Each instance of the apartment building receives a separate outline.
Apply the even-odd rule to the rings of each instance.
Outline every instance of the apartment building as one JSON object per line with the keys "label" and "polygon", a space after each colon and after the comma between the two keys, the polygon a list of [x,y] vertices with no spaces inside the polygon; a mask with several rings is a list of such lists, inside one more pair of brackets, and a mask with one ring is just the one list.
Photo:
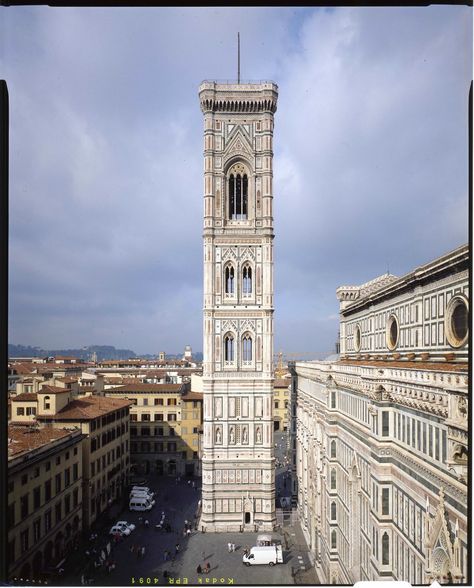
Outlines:
{"label": "apartment building", "polygon": [[273,413],[274,419],[274,431],[287,431],[289,418],[289,394],[290,396],[289,388],[291,385],[291,378],[276,378],[273,385],[274,405],[274,409]]}
{"label": "apartment building", "polygon": [[7,509],[8,539],[8,575],[10,579],[17,578],[35,580],[45,579],[48,570],[57,566],[78,540],[82,529],[82,448],[85,435],[79,430],[32,426],[8,426],[8,505]]}
{"label": "apartment building", "polygon": [[78,428],[85,436],[83,447],[83,527],[88,528],[114,500],[121,497],[126,490],[130,469],[130,416],[129,412],[132,402],[123,398],[110,398],[101,396],[87,395],[73,399],[66,393],[60,393],[49,386],[45,386],[37,393],[38,399],[37,420],[44,424],[48,424],[58,428]]}
{"label": "apartment building", "polygon": [[155,473],[167,475],[196,475],[200,473],[199,457],[200,445],[200,433],[202,425],[202,394],[198,392],[191,392],[189,383],[183,384],[148,384],[136,383],[105,390],[108,398],[127,398],[133,403],[130,409],[130,452],[133,468],[136,473]]}

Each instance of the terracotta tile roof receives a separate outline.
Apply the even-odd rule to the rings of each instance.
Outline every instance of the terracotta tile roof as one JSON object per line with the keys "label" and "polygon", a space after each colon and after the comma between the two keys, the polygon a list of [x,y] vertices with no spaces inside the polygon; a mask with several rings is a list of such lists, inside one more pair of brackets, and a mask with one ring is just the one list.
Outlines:
{"label": "terracotta tile roof", "polygon": [[59,429],[47,426],[48,427],[32,428],[31,427],[8,425],[8,455],[9,459],[16,457],[21,453],[30,451],[38,448],[58,439],[66,438],[73,435],[77,435],[77,432],[71,432],[71,430]]}
{"label": "terracotta tile roof", "polygon": [[18,402],[31,401],[37,401],[37,393],[23,393],[12,397],[11,399],[13,402],[20,401]]}
{"label": "terracotta tile roof", "polygon": [[147,393],[151,394],[156,393],[179,393],[182,388],[182,384],[146,384],[138,382],[105,390],[107,395],[115,393]]}
{"label": "terracotta tile roof", "polygon": [[336,365],[350,365],[376,367],[405,369],[424,370],[451,372],[468,372],[468,362],[462,362],[458,363],[452,362],[438,362],[416,361],[377,360],[361,360],[343,359],[336,362]]}
{"label": "terracotta tile roof", "polygon": [[167,370],[163,369],[147,369],[146,371],[145,369],[144,375],[149,376],[160,376],[158,377],[164,376],[167,374]]}
{"label": "terracotta tile roof", "polygon": [[112,412],[132,405],[134,403],[126,399],[117,399],[99,396],[90,396],[74,400],[68,403],[69,404],[54,415],[38,415],[37,420],[54,418],[55,421],[62,420],[76,420],[78,421],[94,419]]}
{"label": "terracotta tile roof", "polygon": [[83,371],[85,367],[85,364],[81,364],[73,363],[69,364],[61,363],[48,362],[43,364],[35,364],[34,369],[36,369],[38,373],[43,372],[49,372],[53,371],[58,372],[74,372]]}
{"label": "terracotta tile roof", "polygon": [[35,368],[36,367],[31,364],[19,363],[12,363],[11,368],[15,370],[17,374],[21,375],[22,374],[31,374]]}
{"label": "terracotta tile roof", "polygon": [[274,385],[273,383],[274,388],[276,387],[280,388],[283,387],[287,388],[291,383],[291,378],[278,378],[274,380]]}
{"label": "terracotta tile roof", "polygon": [[137,377],[129,377],[125,376],[122,378],[122,382],[124,385],[127,384],[131,384],[133,385],[137,383],[137,382],[141,383],[141,377],[143,377],[144,376],[137,375]]}
{"label": "terracotta tile roof", "polygon": [[70,393],[70,389],[55,386],[47,385],[43,385],[39,392],[41,394],[55,394],[66,393]]}
{"label": "terracotta tile roof", "polygon": [[203,393],[199,392],[189,391],[191,392],[186,393],[182,398],[183,401],[200,400],[202,401],[203,399]]}

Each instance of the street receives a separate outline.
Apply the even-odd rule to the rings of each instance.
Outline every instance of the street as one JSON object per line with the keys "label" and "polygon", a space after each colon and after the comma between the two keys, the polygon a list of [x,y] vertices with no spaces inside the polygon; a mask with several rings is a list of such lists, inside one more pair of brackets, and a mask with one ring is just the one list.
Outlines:
{"label": "street", "polygon": [[[196,515],[201,494],[200,480],[196,478],[182,478],[178,481],[173,478],[147,476],[147,484],[155,493],[156,505],[147,513],[130,512],[127,508],[120,512],[120,507],[114,507],[114,520],[99,530],[97,538],[79,552],[74,553],[65,564],[65,574],[56,582],[63,586],[80,585],[83,580],[97,586],[113,585],[117,586],[171,584],[245,584],[282,585],[295,583],[294,576],[310,565],[299,529],[286,526],[283,534],[274,531],[273,536],[280,539],[283,546],[284,562],[275,566],[261,565],[247,567],[242,562],[243,548],[255,545],[257,533],[203,533],[197,529]],[[110,528],[117,520],[124,520],[137,526],[130,536],[125,536],[116,544],[108,534]],[[286,435],[277,432],[275,453],[279,463],[283,464],[286,451]],[[284,467],[278,467],[276,473],[277,486],[280,497],[289,494],[290,483],[285,487]],[[94,567],[102,550],[106,553],[107,542],[110,542],[110,553],[106,558],[113,569],[107,571],[104,566]],[[172,526],[170,531],[155,529],[162,516],[165,512],[165,522]],[[199,564],[202,568],[208,561],[210,565],[209,574],[198,574],[196,570]],[[184,532],[185,520],[192,524],[189,536]],[[235,543],[235,552],[228,553],[228,542]],[[146,550],[142,557],[140,550],[143,546]],[[146,518],[150,524],[145,525]]]}

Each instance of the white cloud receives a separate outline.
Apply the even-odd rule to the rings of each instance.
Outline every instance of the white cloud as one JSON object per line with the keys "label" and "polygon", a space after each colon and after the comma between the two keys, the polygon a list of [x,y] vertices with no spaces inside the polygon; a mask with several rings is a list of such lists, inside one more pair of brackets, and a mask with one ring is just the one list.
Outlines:
{"label": "white cloud", "polygon": [[337,333],[335,289],[342,283],[362,283],[387,270],[402,274],[467,240],[467,97],[472,68],[472,21],[469,7],[437,6],[426,8],[142,8],[84,9],[11,6],[6,13],[3,69],[11,98],[10,342],[49,346],[108,343],[141,351],[180,350],[188,342],[197,350],[202,346],[202,121],[197,94],[199,82],[206,78],[226,79],[236,76],[236,32],[242,32],[242,78],[275,79],[281,89],[275,127],[276,342],[286,350],[331,350]]}

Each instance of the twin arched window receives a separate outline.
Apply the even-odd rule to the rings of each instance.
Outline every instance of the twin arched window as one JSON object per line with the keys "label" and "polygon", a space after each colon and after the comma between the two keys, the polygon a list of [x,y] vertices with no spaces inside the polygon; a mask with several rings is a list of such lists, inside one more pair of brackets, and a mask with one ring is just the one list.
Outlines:
{"label": "twin arched window", "polygon": [[[235,341],[233,333],[227,333],[224,337],[224,360],[227,362],[235,362]],[[242,338],[242,360],[244,364],[252,362],[253,356],[253,343],[252,338],[250,334],[246,333]]]}
{"label": "twin arched window", "polygon": [[234,220],[243,220],[247,219],[248,211],[248,178],[247,174],[236,173],[232,173],[229,178],[229,188],[228,192],[229,196],[229,219]]}
{"label": "twin arched window", "polygon": [[[252,293],[252,268],[249,263],[245,263],[242,269],[241,277],[242,281],[242,295],[246,297],[250,296]],[[235,295],[235,272],[234,268],[232,264],[225,265],[224,274],[224,284],[225,294],[231,295]]]}

